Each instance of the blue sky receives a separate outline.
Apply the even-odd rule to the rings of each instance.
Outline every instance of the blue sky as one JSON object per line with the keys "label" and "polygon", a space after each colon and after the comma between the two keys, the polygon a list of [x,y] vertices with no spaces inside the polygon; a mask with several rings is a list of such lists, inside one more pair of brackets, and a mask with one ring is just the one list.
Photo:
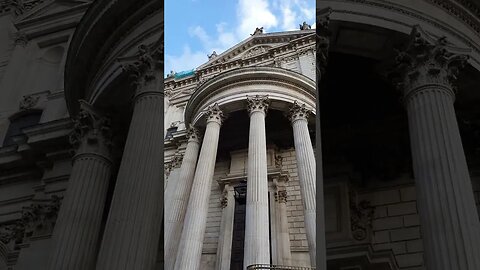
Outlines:
{"label": "blue sky", "polygon": [[165,75],[172,70],[178,72],[195,68],[204,63],[208,60],[207,54],[211,54],[214,49],[219,54],[232,46],[249,37],[257,27],[264,27],[264,33],[293,30],[297,30],[300,24],[305,21],[314,27],[315,17],[315,0],[166,0],[165,5]]}

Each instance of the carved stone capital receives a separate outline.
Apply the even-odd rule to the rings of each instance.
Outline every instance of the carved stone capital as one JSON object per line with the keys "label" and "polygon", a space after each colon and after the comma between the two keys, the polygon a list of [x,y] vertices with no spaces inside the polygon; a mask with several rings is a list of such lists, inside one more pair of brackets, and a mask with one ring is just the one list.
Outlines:
{"label": "carved stone capital", "polygon": [[461,68],[465,66],[469,57],[467,54],[463,54],[468,51],[453,47],[448,42],[445,37],[435,38],[429,35],[418,26],[414,26],[411,35],[411,40],[406,50],[397,53],[395,68],[395,74],[399,81],[397,87],[403,91],[405,99],[414,94],[428,85],[434,85],[439,89],[449,92],[453,97],[455,93],[455,89],[454,85],[458,74]]}
{"label": "carved stone capital", "polygon": [[261,112],[265,114],[267,113],[270,102],[268,95],[264,96],[261,96],[257,95],[253,97],[251,97],[247,96],[247,109],[250,115],[254,113],[255,112]]}
{"label": "carved stone capital", "polygon": [[95,153],[103,156],[108,159],[112,142],[111,122],[110,118],[106,117],[95,111],[92,106],[84,101],[80,101],[80,111],[74,122],[74,128],[69,138],[71,143],[77,150],[77,155],[82,154]]}
{"label": "carved stone capital", "polygon": [[137,92],[141,92],[142,88],[152,82],[161,80],[159,77],[162,63],[161,56],[163,53],[163,48],[156,46],[150,47],[143,44],[138,46],[138,52],[136,61],[132,63],[125,66],[124,70],[131,73],[132,78],[133,77],[135,85],[137,86]]}
{"label": "carved stone capital", "polygon": [[187,134],[188,142],[192,141],[196,142],[200,142],[201,138],[201,136],[199,130],[192,125],[190,123],[189,129],[188,127]]}
{"label": "carved stone capital", "polygon": [[311,112],[306,106],[305,104],[300,105],[296,100],[292,106],[291,106],[289,110],[288,117],[292,123],[298,120],[303,120],[308,121],[308,118]]}
{"label": "carved stone capital", "polygon": [[225,116],[220,108],[216,102],[214,105],[208,107],[206,113],[206,119],[207,123],[213,121],[218,123],[221,125],[226,118],[226,116]]}

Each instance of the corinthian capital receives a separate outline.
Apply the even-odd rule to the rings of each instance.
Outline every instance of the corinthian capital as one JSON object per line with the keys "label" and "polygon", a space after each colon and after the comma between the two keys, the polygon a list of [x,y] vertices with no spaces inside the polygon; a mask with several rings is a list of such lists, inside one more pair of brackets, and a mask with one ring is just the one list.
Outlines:
{"label": "corinthian capital", "polygon": [[300,105],[296,100],[293,105],[290,108],[288,115],[288,117],[292,123],[298,120],[303,120],[307,121],[309,116],[311,112],[306,106],[305,104]]}
{"label": "corinthian capital", "polygon": [[187,131],[187,135],[188,141],[191,141],[200,142],[200,138],[201,138],[199,130],[192,125],[190,123],[190,125]]}
{"label": "corinthian capital", "polygon": [[130,72],[135,81],[134,81],[137,86],[144,86],[148,83],[154,80],[158,80],[158,78],[162,64],[161,60],[163,52],[162,47],[154,46],[148,46],[143,44],[138,46],[137,59],[132,63],[125,66],[123,70]]}
{"label": "corinthian capital", "polygon": [[214,121],[220,124],[222,124],[226,117],[216,102],[214,105],[208,107],[206,113],[206,121],[209,122]]}
{"label": "corinthian capital", "polygon": [[436,85],[453,93],[455,82],[460,69],[465,66],[469,57],[467,54],[468,50],[455,47],[449,44],[445,37],[435,38],[424,32],[419,26],[415,26],[412,31],[410,43],[405,51],[397,52],[395,69],[400,80],[397,86],[403,90],[405,96],[409,95],[419,89],[426,85]]}
{"label": "corinthian capital", "polygon": [[270,101],[268,97],[268,95],[262,96],[257,95],[253,97],[251,97],[247,96],[247,109],[250,114],[254,112],[258,111],[262,112],[266,114],[269,106],[270,105]]}
{"label": "corinthian capital", "polygon": [[94,152],[98,154],[106,154],[110,151],[112,134],[111,129],[111,123],[110,119],[100,114],[94,110],[92,106],[84,101],[80,101],[80,111],[74,122],[74,128],[69,138],[72,145],[77,149],[77,153],[90,153]]}

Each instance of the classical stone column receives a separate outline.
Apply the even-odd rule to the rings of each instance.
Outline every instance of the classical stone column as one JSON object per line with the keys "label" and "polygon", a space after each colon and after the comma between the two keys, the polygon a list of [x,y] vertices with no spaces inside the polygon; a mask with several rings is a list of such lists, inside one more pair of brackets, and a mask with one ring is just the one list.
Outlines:
{"label": "classical stone column", "polygon": [[[290,118],[293,127],[294,143],[297,162],[298,175],[304,209],[305,225],[309,250],[310,258],[312,266],[316,266],[316,162],[312,144],[309,133],[308,126],[308,117],[310,113],[305,104],[299,105],[296,101],[290,109]],[[319,191],[320,195],[323,197],[323,179],[320,179],[321,187]],[[324,215],[323,207],[319,210],[319,215]],[[321,233],[325,233],[323,230]]]}
{"label": "classical stone column", "polygon": [[220,129],[224,117],[222,112],[217,104],[208,108],[206,115],[207,124],[195,174],[189,200],[186,214],[175,263],[175,270],[182,270],[187,269],[196,270],[200,268],[200,263],[207,218],[211,188],[215,165],[217,152]]}
{"label": "classical stone column", "polygon": [[317,269],[326,269],[327,266],[326,261],[326,249],[325,228],[324,205],[323,178],[323,168],[321,140],[320,106],[319,102],[320,84],[323,74],[325,74],[328,57],[330,31],[329,30],[329,16],[332,11],[330,8],[319,10],[317,17],[317,26],[316,30],[317,38],[317,88],[316,111],[316,157],[317,161],[316,175],[319,183],[318,190],[319,191],[316,198],[316,205],[318,206],[319,212],[316,219],[316,226],[319,230],[319,232],[316,236],[316,243],[318,250],[316,261],[312,264],[317,266]]}
{"label": "classical stone column", "polygon": [[95,265],[103,213],[111,172],[112,161],[110,155],[111,135],[109,119],[99,115],[86,102],[81,102],[81,109],[75,122],[74,130],[70,137],[72,144],[78,149],[73,159],[73,166],[68,185],[53,233],[52,240],[53,244],[52,255],[48,269],[70,269],[74,270],[93,269]]}
{"label": "classical stone column", "polygon": [[257,96],[253,97],[247,97],[248,109],[250,116],[249,141],[247,168],[247,185],[246,206],[245,229],[244,262],[244,267],[254,264],[270,264],[269,225],[268,181],[267,176],[267,160],[266,137],[265,118],[269,103],[268,97],[264,96]]}
{"label": "classical stone column", "polygon": [[223,189],[223,193],[221,199],[221,205],[223,209],[222,213],[222,217],[218,245],[216,263],[216,270],[229,270],[231,261],[232,242],[233,236],[234,214],[235,208],[234,187],[229,184],[226,184]]}
{"label": "classical stone column", "polygon": [[412,40],[408,48],[397,57],[398,67],[403,75],[401,85],[408,117],[414,172],[417,194],[417,203],[419,209],[427,269],[439,270],[456,269],[469,270],[480,269],[480,226],[471,183],[455,114],[453,83],[460,67],[466,63],[467,57],[460,49],[449,48],[445,38],[434,39],[426,35],[419,27],[415,27],[412,33]]}
{"label": "classical stone column", "polygon": [[188,131],[188,142],[180,169],[180,174],[173,190],[168,191],[173,193],[173,194],[169,203],[169,208],[165,212],[166,216],[165,221],[165,243],[164,241],[165,249],[165,269],[173,269],[174,266],[176,253],[181,234],[183,223],[195,172],[200,145],[200,137],[197,129],[191,126]]}
{"label": "classical stone column", "polygon": [[163,195],[162,169],[163,157],[163,131],[162,110],[163,100],[162,93],[163,83],[160,59],[161,53],[142,45],[140,48],[139,61],[128,67],[136,76],[138,85],[134,98],[134,109],[112,200],[99,255],[96,269],[101,270],[153,269],[158,251],[164,202]]}

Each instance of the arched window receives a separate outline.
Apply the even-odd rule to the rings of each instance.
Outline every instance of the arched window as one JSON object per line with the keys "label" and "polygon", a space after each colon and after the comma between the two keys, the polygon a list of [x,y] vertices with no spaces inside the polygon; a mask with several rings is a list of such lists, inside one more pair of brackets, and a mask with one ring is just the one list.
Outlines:
{"label": "arched window", "polygon": [[14,138],[23,135],[23,129],[27,127],[33,126],[39,123],[42,112],[41,110],[28,110],[30,111],[21,112],[14,115],[10,118],[10,124],[3,142],[3,146],[6,146],[15,144]]}

